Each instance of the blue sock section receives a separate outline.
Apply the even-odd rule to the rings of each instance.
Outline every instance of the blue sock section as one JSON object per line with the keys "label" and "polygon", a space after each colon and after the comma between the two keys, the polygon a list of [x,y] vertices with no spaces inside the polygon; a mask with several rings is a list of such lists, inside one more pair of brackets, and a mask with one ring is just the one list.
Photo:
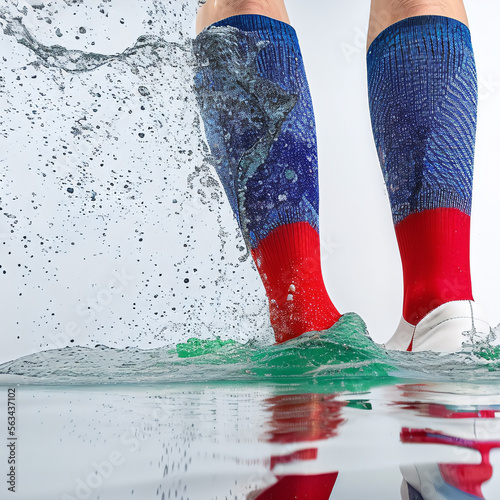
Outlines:
{"label": "blue sock section", "polygon": [[198,64],[195,79],[195,86],[207,137],[215,166],[248,246],[253,248],[275,228],[284,224],[305,221],[318,231],[318,188],[316,135],[314,114],[304,67],[295,30],[288,24],[259,15],[243,15],[224,19],[205,30],[195,39],[194,48]]}
{"label": "blue sock section", "polygon": [[390,199],[394,223],[398,223],[411,213],[436,208],[455,208],[470,215],[471,208],[473,164],[477,108],[477,76],[469,29],[459,21],[442,16],[419,16],[403,20],[388,27],[372,42],[367,55],[369,98],[373,132],[378,153]]}
{"label": "blue sock section", "polygon": [[414,488],[408,483],[406,483],[408,491],[409,500],[425,500],[421,494]]}

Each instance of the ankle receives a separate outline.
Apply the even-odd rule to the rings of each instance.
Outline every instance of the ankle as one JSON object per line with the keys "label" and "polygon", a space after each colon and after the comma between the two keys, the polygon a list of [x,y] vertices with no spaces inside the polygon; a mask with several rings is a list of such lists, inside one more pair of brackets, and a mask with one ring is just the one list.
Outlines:
{"label": "ankle", "polygon": [[300,222],[281,226],[272,231],[252,252],[269,300],[271,323],[274,329],[277,342],[283,342],[309,331],[320,331],[330,328],[341,316],[330,299],[323,280],[321,269],[319,235],[308,223]]}
{"label": "ankle", "polygon": [[[450,287],[443,287],[438,289],[431,293],[426,290],[420,294],[416,290],[412,290],[412,293],[405,293],[405,297],[403,307],[403,318],[412,325],[416,325],[428,314],[443,304],[454,301],[470,300],[474,300],[472,294],[471,289],[467,288],[462,285],[457,284],[456,288]],[[452,291],[455,293],[448,293]]]}
{"label": "ankle", "polygon": [[328,296],[326,290],[316,289],[314,290],[308,290],[308,296],[306,297],[295,294],[288,294],[289,300],[279,305],[277,302],[271,299],[269,300],[270,310],[270,319],[275,335],[276,342],[279,343],[295,338],[307,332],[327,330],[335,324],[341,316]]}

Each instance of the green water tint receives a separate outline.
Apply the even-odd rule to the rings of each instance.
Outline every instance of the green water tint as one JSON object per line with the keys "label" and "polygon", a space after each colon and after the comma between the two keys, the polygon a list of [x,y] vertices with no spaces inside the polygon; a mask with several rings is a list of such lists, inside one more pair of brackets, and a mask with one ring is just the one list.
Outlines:
{"label": "green water tint", "polygon": [[365,323],[358,315],[351,313],[343,316],[337,324],[327,331],[308,334],[282,344],[270,346],[256,346],[251,343],[241,344],[231,340],[207,340],[191,339],[177,346],[176,352],[180,358],[188,358],[191,365],[233,366],[241,371],[238,375],[232,370],[233,382],[243,379],[245,383],[252,381],[264,381],[276,384],[295,385],[302,390],[313,385],[320,393],[323,386],[327,390],[346,390],[359,392],[377,386],[411,380],[447,380],[491,382],[491,375],[500,370],[500,347],[477,345],[467,352],[450,354],[434,353],[414,353],[387,351],[381,345],[375,344],[369,336]]}
{"label": "green water tint", "polygon": [[[282,375],[304,374],[304,368],[308,370],[340,360],[345,365],[349,365],[390,359],[385,350],[373,342],[369,336],[364,321],[357,315],[353,313],[347,313],[330,329],[319,333],[313,332],[284,343],[271,346],[255,347],[251,343],[242,344],[232,340],[222,340],[218,338],[211,340],[204,340],[192,338],[185,343],[180,343],[175,347],[179,358],[193,358],[202,357],[201,361],[220,362],[230,364],[242,361],[242,353],[251,354],[252,362],[263,363],[268,367],[273,366],[283,368]],[[216,355],[208,359],[207,355]]]}
{"label": "green water tint", "polygon": [[351,313],[343,316],[338,323],[327,331],[309,333],[280,345],[262,345],[253,340],[243,343],[217,338],[206,340],[192,338],[172,348],[142,350],[134,348],[116,349],[100,345],[93,348],[83,347],[70,347],[40,352],[0,365],[0,386],[14,382],[29,384],[56,385],[157,384],[202,383],[235,385],[258,384],[272,384],[278,391],[293,392],[364,392],[378,386],[413,381],[448,381],[465,383],[496,384],[500,370],[500,348],[478,344],[461,353],[449,354],[387,351],[380,345],[374,343],[369,336],[364,322],[357,314]]}
{"label": "green water tint", "polygon": [[304,336],[284,344],[264,349],[253,356],[252,360],[255,364],[254,373],[261,376],[283,377],[308,375],[317,376],[338,375],[372,377],[385,377],[395,370],[390,358],[385,350],[374,343],[368,335],[365,323],[357,314],[348,314],[343,316],[337,324],[329,330],[317,334]]}
{"label": "green water tint", "polygon": [[489,371],[492,372],[500,371],[500,346],[488,346],[477,350],[476,355],[480,358],[489,362],[487,366]]}
{"label": "green water tint", "polygon": [[372,341],[368,335],[364,321],[357,314],[345,314],[336,325],[324,332],[308,334],[282,344],[270,346],[256,346],[251,343],[241,344],[234,341],[189,339],[186,343],[178,344],[176,350],[179,358],[188,359],[191,365],[203,365],[208,364],[213,366],[228,365],[242,366],[239,378],[243,375],[245,382],[258,381],[295,385],[302,390],[307,386],[313,385],[317,388],[324,386],[331,390],[333,385],[342,390],[367,390],[373,386],[388,383],[388,377],[393,384],[395,379],[390,376],[396,369],[386,351]]}
{"label": "green water tint", "polygon": [[219,338],[212,340],[207,340],[192,338],[185,343],[181,343],[176,346],[176,351],[180,359],[181,358],[189,358],[201,356],[218,351],[223,347],[229,345],[233,346],[238,343],[232,339],[224,341]]}

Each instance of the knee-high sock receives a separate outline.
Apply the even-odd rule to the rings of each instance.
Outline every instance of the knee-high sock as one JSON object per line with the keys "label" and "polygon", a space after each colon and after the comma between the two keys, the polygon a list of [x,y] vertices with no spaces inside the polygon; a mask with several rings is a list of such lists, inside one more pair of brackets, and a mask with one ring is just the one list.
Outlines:
{"label": "knee-high sock", "polygon": [[454,19],[438,16],[419,16],[403,20],[387,28],[371,44],[367,55],[369,98],[374,137],[389,196],[403,266],[404,288],[403,318],[414,325],[426,314],[441,304],[453,300],[472,300],[469,258],[470,223],[473,164],[477,108],[477,77],[469,30],[465,25]]}
{"label": "knee-high sock", "polygon": [[333,325],[340,316],[326,292],[321,271],[318,226],[318,168],[314,114],[301,54],[295,31],[290,25],[260,15],[243,15],[228,18],[213,25],[201,33],[195,41],[195,51],[199,62],[195,79],[195,86],[207,137],[216,168],[242,232],[262,278],[270,304],[271,321],[278,343],[308,331],[323,330]]}

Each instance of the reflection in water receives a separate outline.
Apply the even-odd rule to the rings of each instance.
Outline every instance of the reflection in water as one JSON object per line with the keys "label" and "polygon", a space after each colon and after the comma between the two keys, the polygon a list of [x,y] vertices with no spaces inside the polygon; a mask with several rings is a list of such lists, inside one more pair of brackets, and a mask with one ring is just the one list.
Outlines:
{"label": "reflection in water", "polygon": [[[440,444],[467,448],[477,450],[481,456],[481,464],[438,464],[437,468],[433,465],[414,466],[414,470],[408,471],[405,477],[409,485],[409,489],[414,489],[414,485],[418,485],[419,491],[424,486],[428,488],[434,488],[436,492],[457,498],[458,492],[466,493],[479,498],[484,498],[481,489],[482,484],[491,479],[493,473],[493,469],[490,463],[490,450],[500,447],[500,441],[490,442],[481,442],[448,435],[438,431],[404,428],[401,433],[401,440],[405,443],[425,443]],[[436,474],[429,475],[429,471],[438,472],[436,485]],[[412,474],[415,470],[418,474],[418,479]]]}
{"label": "reflection in water", "polygon": [[[70,500],[95,497],[104,500],[122,500],[126,498],[199,500],[232,498],[244,500],[283,498],[338,500],[356,498],[430,500],[477,498],[495,499],[495,449],[500,437],[496,416],[500,403],[496,379],[498,358],[493,351],[488,361],[478,354],[440,355],[387,352],[370,340],[358,315],[347,315],[329,331],[273,346],[217,340],[211,341],[192,340],[178,345],[176,349],[136,350],[67,348],[28,356],[0,366],[0,388],[17,387],[16,409],[20,424],[18,448],[19,456],[17,487],[22,500]],[[7,397],[0,396],[0,414],[4,414]],[[466,381],[474,377],[482,382],[475,384]]]}
{"label": "reflection in water", "polygon": [[[270,405],[268,409],[272,414],[270,423],[271,429],[269,441],[273,443],[294,443],[311,442],[334,437],[337,433],[337,428],[344,420],[341,415],[341,411],[347,402],[338,401],[334,395],[302,394],[277,396],[267,400]],[[286,498],[328,500],[337,479],[338,471],[324,474],[306,475],[284,475],[276,474],[276,483],[268,488],[251,493],[246,499],[251,500],[276,500]],[[271,457],[270,468],[274,472],[276,465],[309,460],[315,460],[319,457],[317,448],[306,446],[290,453]]]}
{"label": "reflection in water", "polygon": [[[482,395],[478,387],[461,384],[387,385],[357,394],[352,392],[296,392],[294,385],[211,384],[191,384],[67,387],[17,386],[16,402],[18,428],[16,493],[24,500],[69,500],[89,498],[104,500],[122,500],[127,498],[200,500],[229,498],[240,500],[298,499],[341,500],[368,498],[390,500],[436,500],[495,499],[496,470],[500,464],[494,451],[500,444],[500,428],[496,418],[500,402],[495,386],[482,387],[490,392]],[[2,387],[0,401],[0,412],[6,414],[7,387]],[[6,463],[6,456],[1,455],[0,463]]]}
{"label": "reflection in water", "polygon": [[[497,425],[494,420],[500,408],[498,405],[482,406],[463,406],[445,405],[433,402],[402,403],[403,408],[413,411],[422,416],[438,419],[439,425],[425,428],[412,428],[404,427],[401,432],[401,440],[404,443],[435,444],[454,447],[459,449],[474,450],[480,458],[479,463],[427,463],[401,467],[407,485],[403,485],[403,490],[407,487],[409,500],[428,499],[449,499],[464,500],[472,498],[484,499],[482,488],[485,483],[491,480],[494,472],[491,462],[491,451],[500,447],[500,432],[490,433]],[[425,391],[425,386],[410,386],[410,394],[413,389]],[[489,431],[484,434],[484,428]]]}

